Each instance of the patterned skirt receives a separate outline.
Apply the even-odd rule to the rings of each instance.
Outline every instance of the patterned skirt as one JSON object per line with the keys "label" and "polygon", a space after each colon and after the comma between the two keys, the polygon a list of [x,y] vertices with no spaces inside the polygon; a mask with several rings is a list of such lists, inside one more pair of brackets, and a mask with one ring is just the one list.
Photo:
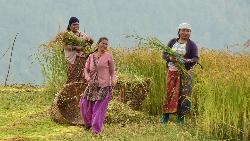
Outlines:
{"label": "patterned skirt", "polygon": [[66,82],[67,84],[73,82],[84,82],[84,67],[86,60],[84,57],[81,57],[77,56],[75,60],[74,64],[69,64],[68,62],[67,67],[67,82]]}
{"label": "patterned skirt", "polygon": [[185,76],[185,77],[182,75],[177,71],[172,71],[168,70],[167,74],[166,87],[166,95],[164,100],[163,107],[162,106],[163,113],[169,113],[188,114],[190,111],[191,103],[190,99],[192,88],[192,75]]}
{"label": "patterned skirt", "polygon": [[97,85],[88,85],[85,90],[81,96],[85,99],[91,101],[103,100],[109,92],[110,94],[111,92],[111,86],[104,87],[104,88],[96,86]]}

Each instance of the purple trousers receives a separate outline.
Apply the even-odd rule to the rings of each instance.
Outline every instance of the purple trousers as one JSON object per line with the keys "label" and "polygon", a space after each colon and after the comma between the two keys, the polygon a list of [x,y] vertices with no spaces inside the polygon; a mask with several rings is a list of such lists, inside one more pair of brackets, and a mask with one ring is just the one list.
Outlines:
{"label": "purple trousers", "polygon": [[100,133],[102,128],[106,112],[108,105],[110,99],[111,91],[108,91],[107,95],[106,96],[103,100],[92,101],[85,99],[81,97],[80,102],[80,113],[83,120],[85,126],[91,126],[92,128],[92,132],[96,134]]}

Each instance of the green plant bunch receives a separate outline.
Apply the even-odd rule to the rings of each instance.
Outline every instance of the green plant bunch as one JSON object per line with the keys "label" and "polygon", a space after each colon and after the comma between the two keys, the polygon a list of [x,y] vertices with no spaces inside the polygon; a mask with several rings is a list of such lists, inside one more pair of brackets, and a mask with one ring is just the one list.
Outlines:
{"label": "green plant bunch", "polygon": [[131,37],[137,40],[139,40],[139,42],[140,44],[143,40],[145,45],[145,46],[150,48],[160,50],[165,53],[171,57],[175,57],[177,60],[176,65],[181,74],[185,75],[189,75],[188,74],[185,68],[185,64],[184,59],[182,55],[174,51],[169,47],[168,47],[157,38],[155,37],[149,37],[145,39],[146,38],[143,38],[136,34],[137,35],[129,35],[125,37]]}
{"label": "green plant bunch", "polygon": [[76,46],[80,46],[84,47],[82,49],[83,53],[87,55],[93,52],[94,50],[95,49],[91,47],[91,43],[87,41],[86,42],[83,38],[76,36],[73,32],[69,31],[65,31],[67,32],[63,32],[59,33],[57,39],[59,39],[59,43],[60,41],[62,45],[69,45]]}

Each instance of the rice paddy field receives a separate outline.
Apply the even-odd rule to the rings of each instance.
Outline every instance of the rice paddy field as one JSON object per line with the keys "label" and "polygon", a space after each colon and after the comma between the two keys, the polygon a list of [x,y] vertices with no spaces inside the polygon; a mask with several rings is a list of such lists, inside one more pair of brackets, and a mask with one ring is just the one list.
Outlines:
{"label": "rice paddy field", "polygon": [[[4,140],[86,140],[164,140],[168,141],[177,140],[243,140],[245,141],[250,140],[250,56],[249,48],[234,54],[228,50],[219,50],[199,49],[199,61],[203,68],[197,65],[194,67],[192,102],[192,114],[186,117],[185,125],[176,125],[175,118],[173,114],[169,123],[163,125],[159,124],[159,120],[161,112],[161,107],[165,92],[165,72],[166,68],[165,63],[161,58],[161,52],[157,50],[148,48],[144,46],[140,46],[128,49],[120,48],[110,49],[116,63],[116,68],[117,72],[150,79],[150,88],[147,96],[143,102],[140,111],[134,111],[127,105],[119,102],[113,99],[110,103],[104,127],[102,133],[96,137],[79,126],[63,125],[53,122],[50,118],[48,112],[49,108],[52,103],[55,94],[61,87],[65,80],[65,64],[61,54],[55,50],[53,54],[40,59],[40,63],[43,69],[45,80],[44,86],[40,87],[22,86],[16,86],[0,87],[0,139]],[[134,81],[129,79],[126,81]]]}

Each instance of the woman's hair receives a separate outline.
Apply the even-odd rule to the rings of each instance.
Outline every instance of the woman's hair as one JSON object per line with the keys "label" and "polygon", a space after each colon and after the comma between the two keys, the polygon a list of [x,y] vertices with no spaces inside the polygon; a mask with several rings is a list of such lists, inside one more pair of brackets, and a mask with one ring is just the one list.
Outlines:
{"label": "woman's hair", "polygon": [[180,38],[180,34],[179,34],[181,29],[179,29],[177,33],[178,37],[179,38]]}
{"label": "woman's hair", "polygon": [[70,31],[70,27],[72,23],[78,22],[79,24],[79,22],[78,18],[74,17],[72,17],[69,19],[69,23],[67,29],[69,31]]}
{"label": "woman's hair", "polygon": [[97,43],[98,44],[103,40],[107,40],[108,42],[108,38],[106,37],[100,37]]}
{"label": "woman's hair", "polygon": [[[104,40],[107,40],[108,42],[108,38],[106,37],[100,37],[97,43],[97,47],[99,43]],[[97,52],[98,51],[98,47],[94,50],[96,51],[93,52]]]}
{"label": "woman's hair", "polygon": [[67,30],[68,31],[70,31],[70,25],[68,25]]}
{"label": "woman's hair", "polygon": [[[108,41],[108,38],[106,37],[100,37],[97,43],[97,47],[98,45],[101,41],[106,40]],[[89,53],[86,57],[88,58],[90,54],[91,54],[98,51],[98,46],[93,52]]]}

